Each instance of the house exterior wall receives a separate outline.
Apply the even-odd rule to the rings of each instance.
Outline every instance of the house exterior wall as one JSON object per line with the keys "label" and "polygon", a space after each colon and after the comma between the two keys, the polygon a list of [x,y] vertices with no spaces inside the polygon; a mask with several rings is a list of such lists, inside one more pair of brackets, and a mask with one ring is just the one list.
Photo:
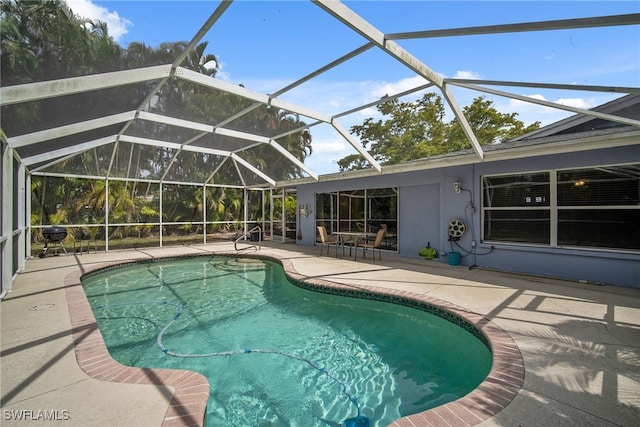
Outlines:
{"label": "house exterior wall", "polygon": [[[487,175],[598,166],[640,162],[640,145],[500,161],[482,162],[470,165],[447,167],[426,170],[323,182],[301,185],[297,187],[298,204],[309,204],[315,207],[315,194],[319,193],[370,188],[398,187],[398,254],[405,257],[419,258],[418,251],[429,242],[442,255],[435,262],[447,263],[447,258],[444,254],[454,250],[462,253],[461,265],[493,269],[597,283],[640,288],[640,252],[580,248],[574,249],[516,244],[482,242],[481,195],[481,176]],[[453,219],[461,219],[467,226],[467,230],[458,243],[462,249],[454,247],[448,240],[447,226]],[[302,239],[297,243],[305,245],[313,245],[315,240],[315,215],[301,218]],[[456,194],[453,184],[459,181],[463,191]],[[472,241],[476,242],[475,254],[464,252],[472,250]]]}

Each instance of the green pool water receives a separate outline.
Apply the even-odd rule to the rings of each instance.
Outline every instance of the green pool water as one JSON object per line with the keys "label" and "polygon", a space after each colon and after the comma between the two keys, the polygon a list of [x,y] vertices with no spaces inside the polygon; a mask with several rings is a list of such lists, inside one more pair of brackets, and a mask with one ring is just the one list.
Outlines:
{"label": "green pool water", "polygon": [[90,275],[83,279],[83,285],[111,355],[122,364],[141,367],[190,369],[205,374],[211,386],[206,419],[207,426],[339,426],[359,413],[367,418],[372,426],[385,426],[400,417],[423,411],[459,398],[471,391],[487,376],[491,366],[491,353],[483,343],[464,329],[442,318],[413,308],[377,301],[319,293],[299,288],[288,281],[281,266],[275,262],[235,257],[197,257],[135,264]]}

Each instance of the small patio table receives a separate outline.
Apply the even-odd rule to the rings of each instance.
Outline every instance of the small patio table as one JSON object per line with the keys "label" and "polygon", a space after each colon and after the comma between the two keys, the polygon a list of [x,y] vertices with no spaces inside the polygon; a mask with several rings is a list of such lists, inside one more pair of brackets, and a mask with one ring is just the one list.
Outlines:
{"label": "small patio table", "polygon": [[[337,232],[333,232],[332,235],[334,235],[339,239],[340,243],[343,247],[343,253],[344,251],[344,245],[349,237],[353,239],[353,245],[355,249],[354,260],[357,260],[357,251],[358,241],[366,241],[376,237],[376,233],[363,232],[349,231],[341,231]],[[365,253],[362,258],[366,257]]]}

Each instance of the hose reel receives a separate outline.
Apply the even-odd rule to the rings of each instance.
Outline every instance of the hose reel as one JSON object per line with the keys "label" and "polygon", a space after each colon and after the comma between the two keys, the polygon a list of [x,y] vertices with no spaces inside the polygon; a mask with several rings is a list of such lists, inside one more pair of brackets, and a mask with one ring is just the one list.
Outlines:
{"label": "hose reel", "polygon": [[448,233],[450,241],[458,241],[463,234],[466,230],[466,226],[464,222],[458,219],[451,221],[448,226]]}

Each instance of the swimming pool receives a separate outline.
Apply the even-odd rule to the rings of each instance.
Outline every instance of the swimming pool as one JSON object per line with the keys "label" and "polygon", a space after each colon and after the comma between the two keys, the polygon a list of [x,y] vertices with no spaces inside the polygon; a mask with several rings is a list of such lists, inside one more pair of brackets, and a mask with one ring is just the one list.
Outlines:
{"label": "swimming pool", "polygon": [[361,412],[375,425],[387,425],[395,419],[457,399],[475,388],[491,369],[491,353],[479,336],[446,319],[414,308],[378,301],[314,292],[291,285],[279,264],[264,260],[212,257],[197,257],[184,259],[141,263],[86,276],[83,285],[109,350],[120,363],[135,366],[181,368],[201,372],[209,378],[211,392],[207,410],[207,425],[338,425]]}

